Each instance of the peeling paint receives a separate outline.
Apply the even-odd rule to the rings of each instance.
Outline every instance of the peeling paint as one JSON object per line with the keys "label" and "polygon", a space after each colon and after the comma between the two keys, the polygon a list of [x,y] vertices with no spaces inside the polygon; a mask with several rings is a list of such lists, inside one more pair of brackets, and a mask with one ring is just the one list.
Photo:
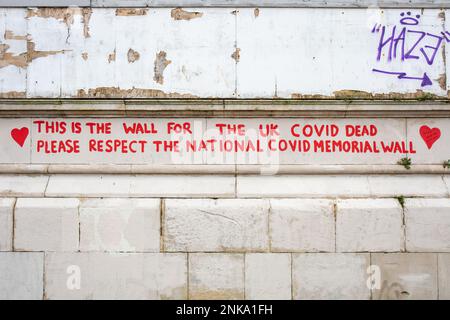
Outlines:
{"label": "peeling paint", "polygon": [[65,50],[53,51],[36,51],[35,48],[35,43],[28,41],[27,44],[27,62],[29,63],[34,60],[42,57],[46,57],[52,55],[60,54],[65,52]]}
{"label": "peeling paint", "polygon": [[447,82],[446,73],[442,73],[444,74],[441,74],[439,78],[438,77],[437,81],[442,90],[446,90],[447,88]]}
{"label": "peeling paint", "polygon": [[254,16],[255,18],[259,17],[260,11],[260,9],[259,8],[255,8],[254,11]]}
{"label": "peeling paint", "polygon": [[165,69],[171,62],[171,60],[167,60],[166,57],[167,56],[166,52],[162,51],[160,51],[160,52],[156,54],[156,58],[154,64],[154,75],[153,80],[160,84],[163,84],[164,80],[163,73]]}
{"label": "peeling paint", "polygon": [[6,52],[9,50],[10,46],[7,44],[0,44],[0,68],[6,67],[12,65],[13,65],[20,68],[26,68],[27,66],[27,53],[21,53],[17,55],[13,55],[12,53]]}
{"label": "peeling paint", "polygon": [[89,59],[88,58],[88,53],[87,52],[83,52],[82,54],[82,58],[85,60]]}
{"label": "peeling paint", "polygon": [[342,91],[337,91],[333,93],[336,99],[376,99],[381,100],[390,99],[394,100],[407,99],[424,100],[443,99],[440,96],[433,94],[425,92],[422,90],[416,90],[416,92],[406,93],[398,93],[394,92],[386,93],[371,93],[363,91],[351,90],[340,90]]}
{"label": "peeling paint", "polygon": [[144,8],[117,8],[116,11],[116,16],[142,16],[147,15],[148,9]]}
{"label": "peeling paint", "polygon": [[92,8],[83,8],[82,11],[83,32],[85,38],[89,38],[90,37],[89,28],[89,23],[91,18],[92,12]]}
{"label": "peeling paint", "polygon": [[193,95],[189,94],[171,93],[166,93],[161,90],[153,89],[131,88],[133,89],[122,89],[115,87],[100,87],[96,88],[90,88],[87,92],[83,89],[78,90],[77,95],[78,98],[182,98],[187,99],[194,98],[198,99],[200,97]]}
{"label": "peeling paint", "polygon": [[56,51],[35,51],[35,44],[31,41],[27,41],[27,52],[24,52],[17,55],[14,55],[6,51],[11,47],[7,44],[0,44],[0,68],[8,66],[13,65],[20,68],[26,68],[30,62],[36,59],[65,52],[64,50]]}
{"label": "peeling paint", "polygon": [[5,40],[27,40],[27,35],[16,35],[10,30],[5,30],[4,37]]}
{"label": "peeling paint", "polygon": [[364,100],[437,100],[447,98],[443,96],[440,96],[426,92],[422,90],[417,90],[413,93],[398,93],[394,92],[386,93],[372,93],[364,91],[354,90],[341,90],[339,91],[335,91],[331,96],[316,94],[307,94],[295,93],[291,94],[291,99],[306,100],[331,100],[335,99],[342,100],[353,100],[357,99]]}
{"label": "peeling paint", "polygon": [[65,23],[69,28],[74,22],[74,14],[82,14],[82,10],[79,8],[55,8],[45,7],[47,8],[42,8],[28,9],[27,18],[33,17],[48,18],[53,18],[61,21]]}
{"label": "peeling paint", "polygon": [[116,51],[114,48],[114,51],[110,54],[108,56],[108,63],[112,63],[111,62],[116,60]]}
{"label": "peeling paint", "polygon": [[190,12],[186,11],[181,8],[176,8],[171,10],[171,17],[175,20],[189,20],[202,17],[203,15],[203,13],[199,12]]}
{"label": "peeling paint", "polygon": [[138,60],[139,60],[140,56],[140,54],[136,51],[130,48],[127,53],[127,58],[129,63],[133,63]]}
{"label": "peeling paint", "polygon": [[232,55],[231,54],[231,58],[235,60],[237,62],[239,62],[240,58],[240,53],[241,49],[240,48],[236,48]]}
{"label": "peeling paint", "polygon": [[5,98],[9,99],[16,98],[26,98],[26,92],[10,91],[6,92],[1,92],[0,94],[0,98]]}

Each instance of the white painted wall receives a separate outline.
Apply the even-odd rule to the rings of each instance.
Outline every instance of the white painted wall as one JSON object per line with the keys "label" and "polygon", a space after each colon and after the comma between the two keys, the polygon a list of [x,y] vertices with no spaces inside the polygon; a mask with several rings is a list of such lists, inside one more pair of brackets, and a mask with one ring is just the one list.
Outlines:
{"label": "white painted wall", "polygon": [[[450,40],[450,33],[445,40],[442,33],[450,29],[445,22],[445,11],[437,9],[315,9],[245,8],[234,10],[227,8],[208,8],[186,9],[186,13],[179,13],[181,20],[171,18],[171,8],[99,9],[8,9],[1,9],[0,40],[4,47],[3,62],[0,70],[1,96],[6,97],[104,97],[142,97],[285,98],[399,97],[408,98],[420,96],[419,90],[442,97],[447,97],[446,70],[444,59],[445,44]],[[402,59],[403,40],[397,42],[396,56],[389,61],[389,43],[381,49],[380,61],[376,61],[383,26],[386,26],[385,41],[395,27],[397,37],[405,26],[404,54]],[[163,78],[155,78],[155,62],[158,53],[166,52],[166,66],[162,73]],[[128,52],[137,52],[140,58],[128,60]],[[407,16],[407,11],[411,13],[409,19],[402,22],[418,25],[406,25],[399,22]],[[28,61],[20,59],[19,54],[28,55]],[[395,73],[383,74],[372,69]]]}

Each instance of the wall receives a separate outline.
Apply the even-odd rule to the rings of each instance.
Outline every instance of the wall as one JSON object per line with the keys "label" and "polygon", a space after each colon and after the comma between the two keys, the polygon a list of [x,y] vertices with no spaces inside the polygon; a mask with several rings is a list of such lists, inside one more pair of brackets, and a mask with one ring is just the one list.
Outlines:
{"label": "wall", "polygon": [[450,41],[450,27],[445,20],[446,9],[406,9],[266,8],[242,8],[238,9],[210,8],[187,9],[175,8],[61,8],[7,9],[2,11],[4,23],[0,31],[4,58],[0,72],[0,94],[7,98],[244,98],[312,98],[316,99],[371,98],[446,98],[448,89],[446,78],[446,46]]}
{"label": "wall", "polygon": [[[450,234],[449,121],[447,65],[450,26],[446,17],[449,3],[442,1],[344,1],[241,1],[194,1],[182,9],[186,1],[71,1],[79,7],[66,8],[68,1],[52,1],[53,8],[31,8],[48,2],[2,1],[0,12],[0,199],[0,299],[444,299],[450,299]],[[260,153],[201,150],[185,161],[171,149],[157,153],[153,148],[136,155],[120,152],[95,153],[87,148],[89,139],[104,139],[185,142],[212,136],[233,139],[263,139],[258,124],[277,124],[279,133],[271,138],[310,141],[367,141],[374,144],[399,143],[397,152],[278,152],[262,157]],[[335,125],[342,131],[337,135],[316,132],[309,137],[293,137],[291,129],[294,124]],[[80,153],[47,152],[39,142],[79,140]],[[164,131],[169,123],[199,123],[199,131],[177,135]],[[159,132],[124,133],[122,123],[154,124]],[[342,132],[345,125],[376,127],[377,132],[356,137]],[[211,133],[220,123],[245,125],[246,133]],[[88,131],[88,122],[112,125],[112,132]],[[395,26],[396,37],[380,46]],[[49,129],[38,129],[40,120],[53,126]],[[64,122],[65,132],[55,128]]]}

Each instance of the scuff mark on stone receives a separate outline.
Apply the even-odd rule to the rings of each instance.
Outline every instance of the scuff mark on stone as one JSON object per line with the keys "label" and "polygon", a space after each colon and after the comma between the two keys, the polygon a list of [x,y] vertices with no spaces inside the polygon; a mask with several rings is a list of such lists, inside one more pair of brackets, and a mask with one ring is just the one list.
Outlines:
{"label": "scuff mark on stone", "polygon": [[206,210],[197,209],[197,211],[198,211],[207,215],[209,215],[219,217],[223,219],[227,220],[236,225],[240,227],[240,224],[235,220],[225,215],[208,211]]}
{"label": "scuff mark on stone", "polygon": [[129,63],[133,63],[138,60],[139,60],[140,56],[140,54],[136,51],[130,48],[128,51],[127,56],[128,61]]}
{"label": "scuff mark on stone", "polygon": [[5,30],[4,37],[5,40],[27,40],[27,35],[22,36],[20,35],[16,35],[10,30]]}
{"label": "scuff mark on stone", "polygon": [[108,56],[108,63],[112,63],[110,62],[115,61],[116,57],[116,49],[114,49],[114,51],[110,54]]}
{"label": "scuff mark on stone", "polygon": [[100,87],[96,88],[90,88],[87,92],[83,89],[78,90],[77,95],[78,98],[171,98],[198,99],[199,97],[194,95],[188,94],[182,94],[174,92],[172,93],[166,93],[161,90],[153,89],[147,89],[137,88],[133,87],[132,89],[121,89],[117,87]]}
{"label": "scuff mark on stone", "polygon": [[254,16],[255,18],[259,17],[260,11],[260,9],[259,8],[255,8],[254,11]]}
{"label": "scuff mark on stone", "polygon": [[83,32],[85,38],[89,38],[90,36],[90,32],[89,34],[90,29],[89,28],[89,24],[92,13],[92,8],[83,8],[82,11]]}
{"label": "scuff mark on stone", "polygon": [[164,80],[163,73],[165,69],[171,62],[171,60],[167,60],[166,57],[167,55],[165,51],[160,51],[160,52],[156,54],[156,58],[154,64],[154,75],[153,80],[160,84],[163,84]]}
{"label": "scuff mark on stone", "polygon": [[176,8],[171,10],[171,17],[175,20],[189,20],[202,17],[203,15],[203,13],[199,12],[192,12],[186,11],[181,8]]}
{"label": "scuff mark on stone", "polygon": [[87,52],[83,52],[82,54],[82,58],[86,61],[88,58],[88,53]]}
{"label": "scuff mark on stone", "polygon": [[147,15],[148,9],[144,8],[117,8],[116,11],[116,16],[142,16]]}
{"label": "scuff mark on stone", "polygon": [[231,54],[231,58],[232,58],[237,62],[239,62],[240,58],[240,53],[241,49],[240,48],[236,48],[232,55]]}
{"label": "scuff mark on stone", "polygon": [[446,73],[442,73],[444,74],[441,74],[439,78],[437,79],[437,83],[438,82],[441,89],[443,90],[447,90],[447,82]]}

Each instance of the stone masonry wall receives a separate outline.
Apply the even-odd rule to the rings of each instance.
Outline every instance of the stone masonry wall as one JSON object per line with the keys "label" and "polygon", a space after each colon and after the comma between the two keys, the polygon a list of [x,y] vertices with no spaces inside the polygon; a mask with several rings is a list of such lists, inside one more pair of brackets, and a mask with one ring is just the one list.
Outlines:
{"label": "stone masonry wall", "polygon": [[[0,299],[419,299],[450,299],[450,213],[449,106],[450,2],[446,0],[190,0],[1,0],[0,11]],[[48,131],[38,136],[31,119],[48,118],[66,120],[71,117],[80,119],[107,118],[120,125],[121,120],[160,118],[198,119],[206,127],[224,118],[236,122],[239,117],[272,121],[277,118],[318,119],[377,125],[384,131],[378,139],[399,140],[419,146],[415,155],[405,151],[388,155],[332,154],[301,158],[294,152],[276,163],[278,172],[266,172],[257,164],[232,161],[208,167],[209,161],[184,166],[151,153],[141,158],[100,154],[91,159],[87,153],[50,157],[44,152],[36,156],[36,140],[55,138]],[[283,119],[279,123],[285,130],[293,120]],[[411,171],[405,169],[412,158]]]}
{"label": "stone masonry wall", "polygon": [[450,299],[450,181],[448,176],[431,175],[351,176],[345,175],[269,176],[73,175],[0,175],[0,299],[131,299],[392,299]]}

